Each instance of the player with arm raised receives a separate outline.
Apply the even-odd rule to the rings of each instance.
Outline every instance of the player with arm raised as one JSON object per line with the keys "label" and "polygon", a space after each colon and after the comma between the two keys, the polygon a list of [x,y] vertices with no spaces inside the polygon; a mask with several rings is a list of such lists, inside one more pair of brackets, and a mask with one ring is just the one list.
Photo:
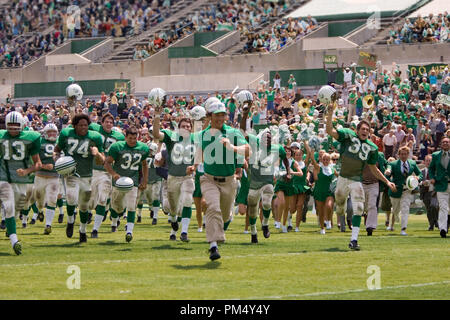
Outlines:
{"label": "player with arm raised", "polygon": [[362,183],[363,168],[368,165],[373,175],[379,180],[384,182],[391,190],[396,191],[396,186],[383,175],[376,166],[378,159],[378,147],[368,139],[370,132],[370,124],[364,120],[358,123],[356,134],[354,131],[345,128],[336,130],[333,126],[332,120],[333,108],[333,104],[329,104],[326,122],[326,130],[328,134],[338,141],[341,145],[340,151],[341,157],[341,170],[337,182],[335,197],[336,201],[336,211],[339,216],[344,215],[346,200],[350,193],[353,207],[352,230],[351,240],[349,244],[349,248],[355,250],[359,250],[360,248],[357,242],[364,205],[364,191]]}
{"label": "player with arm raised", "polygon": [[18,255],[22,253],[22,248],[16,233],[15,212],[24,208],[27,197],[32,191],[32,178],[28,175],[34,171],[39,170],[42,164],[39,157],[40,141],[40,134],[33,131],[24,131],[25,120],[19,112],[14,111],[7,114],[5,120],[6,130],[0,130],[0,200],[5,212],[5,221],[7,232],[11,242],[14,252]]}
{"label": "player with arm raised", "polygon": [[[118,217],[118,213],[122,212],[127,209],[126,241],[130,242],[132,238],[139,192],[145,190],[147,186],[148,176],[148,168],[147,159],[149,156],[149,147],[144,143],[137,140],[138,131],[135,127],[131,127],[126,130],[125,141],[121,141],[114,143],[110,148],[105,163],[105,169],[112,177],[114,186],[111,198],[111,215],[113,218],[113,226],[117,223]],[[130,185],[124,189],[120,179],[124,180],[123,177],[127,177],[132,180]],[[140,174],[142,176],[141,183],[139,180]]]}
{"label": "player with arm raised", "polygon": [[[93,166],[92,187],[92,193],[90,203],[90,207],[91,209],[95,208],[96,212],[93,229],[91,234],[91,238],[98,238],[98,232],[106,213],[106,207],[108,199],[111,197],[112,187],[111,175],[107,172],[102,164],[98,164],[94,162]],[[112,144],[118,141],[124,141],[126,137],[121,133],[113,130],[114,122],[113,114],[107,113],[102,116],[102,120],[101,125],[92,122],[89,126],[90,130],[98,132],[102,138],[104,152],[107,153]]]}
{"label": "player with arm raised", "polygon": [[104,163],[103,146],[102,136],[97,132],[89,130],[90,119],[88,115],[84,114],[76,114],[72,120],[72,127],[68,127],[61,131],[55,150],[55,160],[58,160],[62,151],[67,156],[72,157],[76,163],[76,174],[65,177],[68,221],[66,229],[66,234],[70,239],[73,235],[74,219],[75,206],[79,205],[80,215],[80,242],[87,242],[86,227],[88,216],[89,203],[91,195],[91,184],[94,158],[99,163]]}

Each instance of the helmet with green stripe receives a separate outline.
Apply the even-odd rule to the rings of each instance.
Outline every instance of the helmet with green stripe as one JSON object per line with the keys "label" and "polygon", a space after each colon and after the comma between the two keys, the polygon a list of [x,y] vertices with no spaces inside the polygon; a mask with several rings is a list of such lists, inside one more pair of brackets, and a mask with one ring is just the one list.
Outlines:
{"label": "helmet with green stripe", "polygon": [[70,156],[66,156],[59,158],[55,163],[55,170],[56,170],[58,174],[66,176],[74,173],[76,169],[76,163],[74,159]]}
{"label": "helmet with green stripe", "polygon": [[16,111],[12,111],[7,114],[5,118],[5,124],[6,128],[10,134],[15,134],[19,133],[24,129],[25,125],[25,120],[23,116],[18,112]]}

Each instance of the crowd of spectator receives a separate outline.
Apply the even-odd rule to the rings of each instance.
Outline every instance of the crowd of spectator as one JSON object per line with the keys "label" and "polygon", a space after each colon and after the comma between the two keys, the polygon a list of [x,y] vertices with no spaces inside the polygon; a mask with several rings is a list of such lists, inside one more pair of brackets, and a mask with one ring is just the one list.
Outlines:
{"label": "crowd of spectator", "polygon": [[442,43],[450,41],[449,35],[450,29],[450,16],[446,10],[444,13],[440,13],[436,15],[430,14],[424,17],[420,15],[415,19],[407,18],[404,23],[404,24],[396,29],[390,29],[390,36],[387,42],[389,44],[414,43],[419,42]]}
{"label": "crowd of spectator", "polygon": [[264,52],[275,52],[288,45],[296,41],[314,30],[318,25],[317,21],[313,17],[309,16],[306,19],[302,18],[293,18],[291,17],[283,19],[273,24],[270,31],[254,33],[247,33],[247,41],[243,49],[243,53]]}

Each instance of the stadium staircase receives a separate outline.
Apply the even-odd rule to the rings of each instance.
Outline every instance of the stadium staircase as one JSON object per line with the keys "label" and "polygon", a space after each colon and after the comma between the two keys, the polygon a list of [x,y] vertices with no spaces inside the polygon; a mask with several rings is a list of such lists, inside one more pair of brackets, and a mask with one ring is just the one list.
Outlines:
{"label": "stadium staircase", "polygon": [[112,62],[132,60],[134,53],[134,48],[138,45],[147,45],[152,39],[154,34],[158,34],[165,30],[172,29],[180,19],[194,13],[204,6],[212,3],[207,0],[182,0],[171,6],[171,15],[156,26],[147,30],[135,37],[114,39],[114,51],[95,62]]}
{"label": "stadium staircase", "polygon": [[[253,30],[252,29],[252,33],[266,32],[271,31],[272,25],[290,13],[309,2],[311,0],[303,0],[299,1],[295,1],[286,11],[279,12],[278,17],[273,17]],[[241,34],[241,41],[233,46],[229,48],[225,51],[220,54],[222,55],[237,55],[243,53],[243,49],[247,41],[247,36]]]}

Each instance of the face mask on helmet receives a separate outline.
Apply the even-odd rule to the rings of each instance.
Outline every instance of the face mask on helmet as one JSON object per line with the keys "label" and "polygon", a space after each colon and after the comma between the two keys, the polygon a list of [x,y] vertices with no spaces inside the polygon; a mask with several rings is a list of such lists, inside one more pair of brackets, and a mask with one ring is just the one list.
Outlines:
{"label": "face mask on helmet", "polygon": [[5,125],[7,130],[11,135],[15,135],[21,132],[25,126],[25,122],[21,114],[15,111],[13,112],[8,113],[5,119]]}
{"label": "face mask on helmet", "polygon": [[44,138],[49,141],[56,141],[58,137],[58,131],[53,130],[49,130],[44,133]]}

